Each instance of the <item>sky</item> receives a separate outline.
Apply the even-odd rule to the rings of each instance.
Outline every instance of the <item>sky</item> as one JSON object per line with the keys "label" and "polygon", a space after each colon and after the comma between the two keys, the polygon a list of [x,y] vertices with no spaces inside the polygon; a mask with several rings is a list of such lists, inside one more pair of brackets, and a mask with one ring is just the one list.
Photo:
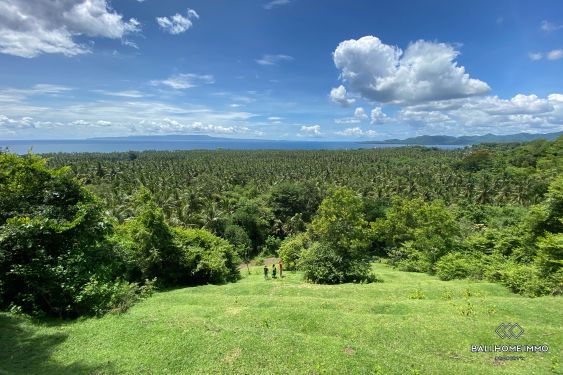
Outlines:
{"label": "sky", "polygon": [[427,1],[245,0],[0,0],[0,139],[67,139],[137,135],[200,134],[222,137],[305,140],[378,140],[426,135],[469,135],[555,132],[563,130],[563,3],[559,0]]}

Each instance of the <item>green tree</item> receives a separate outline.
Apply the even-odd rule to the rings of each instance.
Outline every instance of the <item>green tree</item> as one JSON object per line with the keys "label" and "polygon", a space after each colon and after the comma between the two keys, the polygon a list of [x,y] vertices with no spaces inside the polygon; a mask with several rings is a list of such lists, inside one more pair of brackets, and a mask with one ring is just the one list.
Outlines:
{"label": "green tree", "polygon": [[365,218],[363,203],[362,198],[349,189],[345,188],[339,188],[332,192],[328,197],[324,199],[319,207],[317,214],[314,218],[311,225],[311,230],[314,239],[331,244],[335,248],[344,255],[350,256],[352,258],[362,257],[370,244],[369,225]]}
{"label": "green tree", "polygon": [[365,260],[370,242],[369,224],[365,219],[362,198],[349,189],[340,188],[335,190],[323,200],[311,225],[312,238],[318,242],[312,244],[310,248],[303,252],[299,266],[304,272],[307,279],[314,282],[325,283],[335,283],[366,280],[369,276],[369,265]]}
{"label": "green tree", "polygon": [[5,306],[14,305],[29,313],[42,313],[61,316],[73,316],[91,312],[94,307],[81,301],[80,296],[94,279],[102,284],[114,281],[115,259],[106,238],[111,231],[111,225],[104,216],[100,204],[72,175],[69,168],[51,169],[46,168],[46,160],[30,154],[20,157],[10,154],[0,154],[0,305]]}
{"label": "green tree", "polygon": [[156,204],[151,193],[145,188],[141,188],[135,196],[136,208],[135,216],[117,228],[116,240],[121,249],[121,253],[127,264],[127,273],[129,278],[136,281],[156,278],[161,285],[176,285],[183,277],[181,268],[182,254],[175,244],[172,230],[166,221],[162,210]]}

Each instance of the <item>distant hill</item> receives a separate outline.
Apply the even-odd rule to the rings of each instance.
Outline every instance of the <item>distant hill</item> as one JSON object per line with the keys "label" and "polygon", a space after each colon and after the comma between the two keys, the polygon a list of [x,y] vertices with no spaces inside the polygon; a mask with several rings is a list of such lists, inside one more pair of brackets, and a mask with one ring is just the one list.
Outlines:
{"label": "distant hill", "polygon": [[469,145],[483,143],[500,143],[523,142],[531,141],[539,139],[553,140],[562,135],[563,135],[563,131],[554,133],[538,134],[522,133],[507,135],[499,135],[489,134],[478,136],[462,136],[458,137],[442,135],[438,135],[434,136],[426,135],[402,139],[391,139],[383,141],[366,141],[361,143],[380,144],[402,144],[425,145]]}

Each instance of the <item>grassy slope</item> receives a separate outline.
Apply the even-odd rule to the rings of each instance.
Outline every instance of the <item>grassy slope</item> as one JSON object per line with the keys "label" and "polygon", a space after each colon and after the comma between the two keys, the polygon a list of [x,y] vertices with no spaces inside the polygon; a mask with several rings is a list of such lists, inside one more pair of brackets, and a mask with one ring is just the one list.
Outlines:
{"label": "grassy slope", "polygon": [[[130,374],[259,373],[310,373],[359,374],[365,373],[430,374],[544,374],[562,371],[561,346],[563,342],[563,299],[551,297],[529,299],[514,295],[498,285],[463,281],[442,282],[424,274],[398,272],[383,265],[375,265],[384,282],[368,285],[319,286],[303,283],[299,274],[287,273],[285,279],[264,281],[256,267],[252,275],[235,284],[188,288],[159,293],[134,307],[126,314],[66,323],[38,323],[8,314],[0,314],[0,374],[126,373]],[[498,339],[494,331],[500,322],[519,322],[526,331],[520,339],[510,343],[549,344],[550,354],[524,353],[525,361],[494,361],[495,354],[470,352],[470,344],[497,344],[509,342]],[[410,299],[409,295],[421,289],[426,299]],[[451,300],[441,299],[446,289],[453,295]]]}

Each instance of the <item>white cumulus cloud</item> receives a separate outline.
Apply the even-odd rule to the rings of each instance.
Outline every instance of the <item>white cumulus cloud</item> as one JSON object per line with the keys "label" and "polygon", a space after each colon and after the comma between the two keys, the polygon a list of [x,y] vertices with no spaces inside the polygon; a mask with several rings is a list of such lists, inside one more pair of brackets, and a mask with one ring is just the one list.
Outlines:
{"label": "white cumulus cloud", "polygon": [[336,103],[340,104],[343,106],[347,107],[354,103],[356,99],[352,98],[348,98],[347,92],[346,88],[342,85],[339,86],[339,87],[331,89],[330,96],[331,100]]}
{"label": "white cumulus cloud", "polygon": [[371,112],[370,114],[371,124],[384,123],[388,122],[389,120],[388,116],[384,113],[381,107],[374,107]]}
{"label": "white cumulus cloud", "polygon": [[348,128],[334,133],[337,135],[349,137],[372,137],[377,135],[377,132],[370,130],[365,131],[363,130],[359,127],[355,127],[351,128]]}
{"label": "white cumulus cloud", "polygon": [[366,99],[383,103],[408,104],[422,103],[428,101],[468,97],[484,94],[491,90],[485,82],[470,77],[465,71],[464,67],[458,65],[455,60],[460,53],[452,45],[421,40],[411,43],[403,52],[399,47],[384,44],[376,36],[366,36],[356,40],[347,40],[340,43],[332,55],[336,67],[341,71],[340,78],[350,91],[359,93]]}
{"label": "white cumulus cloud", "polygon": [[301,126],[300,131],[297,136],[308,137],[318,137],[322,135],[320,125],[314,125],[306,126],[308,125],[305,125]]}
{"label": "white cumulus cloud", "polygon": [[68,56],[72,56],[90,52],[90,47],[76,42],[75,37],[81,35],[89,37],[100,37],[114,39],[119,39],[128,34],[138,32],[141,24],[134,18],[126,20],[111,8],[107,0],[60,0],[56,1],[48,0],[2,0],[0,4],[0,52],[27,58],[32,58],[45,53],[63,54]]}

